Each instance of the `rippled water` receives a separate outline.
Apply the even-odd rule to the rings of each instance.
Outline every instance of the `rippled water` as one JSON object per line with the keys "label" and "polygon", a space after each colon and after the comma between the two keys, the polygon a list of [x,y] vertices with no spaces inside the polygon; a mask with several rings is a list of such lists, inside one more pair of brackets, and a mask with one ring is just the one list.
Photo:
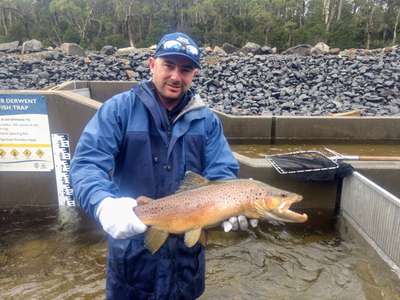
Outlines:
{"label": "rippled water", "polygon": [[[314,223],[292,226],[263,223],[255,231],[227,234],[215,229],[209,232],[209,244],[207,248],[207,268],[206,291],[201,299],[357,299],[400,299],[400,280],[361,243],[356,241],[348,234],[338,231],[337,227],[325,222]],[[105,235],[76,210],[70,209],[59,213],[49,210],[44,210],[27,215],[19,211],[2,211],[0,217],[0,299],[104,299],[106,248]]]}

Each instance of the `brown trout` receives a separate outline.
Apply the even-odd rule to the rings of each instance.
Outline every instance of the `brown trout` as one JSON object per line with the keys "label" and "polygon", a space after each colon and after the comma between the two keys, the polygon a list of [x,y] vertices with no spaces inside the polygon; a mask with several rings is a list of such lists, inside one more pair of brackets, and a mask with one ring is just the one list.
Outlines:
{"label": "brown trout", "polygon": [[199,240],[203,242],[202,228],[212,227],[233,216],[242,215],[254,219],[266,219],[298,223],[305,222],[308,218],[306,214],[300,214],[290,210],[291,205],[302,200],[302,196],[276,188],[259,181],[248,179],[238,179],[222,181],[210,181],[192,172],[187,172],[181,189],[175,194],[155,200],[143,196],[138,198],[138,206],[133,209],[135,213],[143,223],[150,227],[146,232],[145,245],[153,254],[161,247],[170,234],[185,234],[185,244],[189,247],[194,246]]}

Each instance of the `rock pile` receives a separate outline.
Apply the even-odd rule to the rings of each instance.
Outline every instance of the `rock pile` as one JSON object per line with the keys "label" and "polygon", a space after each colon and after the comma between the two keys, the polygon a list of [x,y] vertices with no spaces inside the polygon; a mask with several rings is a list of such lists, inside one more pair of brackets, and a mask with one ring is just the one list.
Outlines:
{"label": "rock pile", "polygon": [[[362,115],[400,115],[400,48],[393,48],[392,50],[373,55],[352,55],[343,57],[329,54],[309,56],[268,54],[271,49],[257,49],[259,54],[235,52],[230,54],[221,51],[210,53],[206,52],[203,58],[203,67],[194,84],[200,94],[210,106],[218,110],[237,115],[323,115],[357,109],[361,110]],[[150,78],[146,62],[152,50],[146,49],[137,49],[127,55],[109,47],[98,53],[92,53],[84,57],[66,55],[59,51],[48,51],[25,55],[8,55],[0,56],[0,89],[40,89],[59,84],[68,80],[139,80]]]}
{"label": "rock pile", "polygon": [[203,95],[212,108],[234,114],[315,115],[322,115],[360,109],[362,115],[400,115],[400,48],[392,53],[379,56],[365,56],[354,59],[335,56],[302,56],[256,55],[252,56],[234,55],[220,57],[219,63],[210,63],[203,71],[197,82],[199,92]]}
{"label": "rock pile", "polygon": [[0,89],[42,89],[47,87],[56,85],[69,80],[129,80],[126,70],[131,68],[128,60],[119,59],[115,57],[97,54],[93,54],[86,57],[74,56],[66,56],[59,52],[55,51],[51,51],[42,54],[41,56],[28,56],[21,59],[21,57],[14,57],[8,56],[0,57]]}

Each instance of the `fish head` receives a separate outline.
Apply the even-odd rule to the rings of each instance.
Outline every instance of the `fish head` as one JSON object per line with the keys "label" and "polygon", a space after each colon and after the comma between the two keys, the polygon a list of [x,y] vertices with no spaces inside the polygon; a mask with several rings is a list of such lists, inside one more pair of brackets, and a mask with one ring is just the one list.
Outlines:
{"label": "fish head", "polygon": [[298,202],[302,201],[304,199],[301,195],[291,192],[271,187],[266,190],[257,197],[254,202],[254,206],[260,218],[285,222],[298,223],[302,223],[307,221],[308,217],[305,213],[301,214],[291,210],[291,205]]}

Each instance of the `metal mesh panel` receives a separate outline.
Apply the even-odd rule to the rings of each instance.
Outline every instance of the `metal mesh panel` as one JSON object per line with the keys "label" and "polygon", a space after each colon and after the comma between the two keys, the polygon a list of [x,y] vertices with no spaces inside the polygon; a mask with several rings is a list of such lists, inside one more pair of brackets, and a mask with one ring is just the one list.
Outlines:
{"label": "metal mesh panel", "polygon": [[388,263],[399,273],[400,261],[400,199],[357,172],[354,172],[353,175],[344,179],[341,200],[341,209],[344,215],[356,228]]}
{"label": "metal mesh panel", "polygon": [[330,170],[336,169],[339,167],[337,163],[329,158],[318,151],[295,151],[297,152],[285,153],[286,154],[267,155],[266,158],[280,174],[293,174],[297,173],[310,172]]}

